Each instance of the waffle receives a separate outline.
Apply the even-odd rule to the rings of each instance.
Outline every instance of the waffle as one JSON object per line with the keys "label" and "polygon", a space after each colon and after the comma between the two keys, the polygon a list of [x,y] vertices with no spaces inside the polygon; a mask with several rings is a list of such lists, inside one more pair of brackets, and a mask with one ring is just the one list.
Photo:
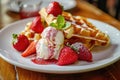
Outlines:
{"label": "waffle", "polygon": [[[93,48],[95,46],[104,46],[108,45],[110,41],[109,36],[105,33],[104,33],[97,28],[88,21],[87,20],[86,18],[79,16],[71,16],[73,15],[67,12],[62,12],[62,16],[64,16],[65,20],[69,22],[71,22],[71,26],[68,28],[63,30],[65,35],[66,40],[64,41],[67,42],[72,43],[77,42],[81,42],[86,45],[89,49]],[[40,12],[39,12],[43,21],[44,21],[45,25],[48,25],[55,20],[56,20],[56,16],[55,18],[52,14],[47,14],[46,9],[44,8],[42,8]]]}

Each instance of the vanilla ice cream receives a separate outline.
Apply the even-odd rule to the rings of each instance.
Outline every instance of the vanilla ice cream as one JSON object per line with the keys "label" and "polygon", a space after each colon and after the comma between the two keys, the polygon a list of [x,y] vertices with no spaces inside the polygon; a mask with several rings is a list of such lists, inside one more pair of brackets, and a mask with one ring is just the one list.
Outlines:
{"label": "vanilla ice cream", "polygon": [[52,27],[49,27],[45,28],[41,35],[42,38],[39,40],[36,46],[37,58],[48,59],[52,59],[53,58],[58,59],[59,54],[60,50],[63,45],[64,41],[64,35],[62,31],[55,29],[57,28]]}

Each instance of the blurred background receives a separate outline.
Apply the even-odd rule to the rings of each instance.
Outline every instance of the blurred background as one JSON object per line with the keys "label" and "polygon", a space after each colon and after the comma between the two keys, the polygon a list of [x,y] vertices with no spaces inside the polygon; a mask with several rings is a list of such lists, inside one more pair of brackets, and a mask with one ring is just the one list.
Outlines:
{"label": "blurred background", "polygon": [[120,20],[120,0],[84,0],[86,1],[97,7],[107,13],[119,20]]}
{"label": "blurred background", "polygon": [[[97,7],[106,13],[110,15],[119,20],[120,20],[120,0],[81,0],[79,1],[84,1],[88,2],[93,5]],[[24,1],[26,0],[8,0],[8,2],[6,5],[9,10],[16,12],[18,12],[19,8],[18,10],[19,1]],[[59,1],[65,5],[66,5],[65,8],[65,10],[69,9],[73,7],[75,7],[75,2],[74,4],[75,0],[55,0],[58,1]],[[47,4],[51,1],[55,1],[54,0],[43,0],[41,1],[45,3],[42,3],[42,7],[43,6]],[[6,2],[7,0],[1,1],[3,0],[0,0],[0,9],[1,7],[1,2]],[[39,1],[37,0],[29,0],[32,1]],[[17,1],[17,3],[15,2]],[[1,11],[1,8],[0,10]],[[1,12],[0,13],[1,15]]]}

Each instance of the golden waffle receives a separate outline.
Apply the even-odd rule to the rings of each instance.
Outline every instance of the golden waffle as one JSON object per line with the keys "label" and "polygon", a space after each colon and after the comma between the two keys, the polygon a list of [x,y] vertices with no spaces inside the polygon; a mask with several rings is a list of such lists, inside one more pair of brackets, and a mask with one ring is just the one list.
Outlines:
{"label": "golden waffle", "polygon": [[[108,35],[102,32],[97,28],[94,26],[89,22],[88,22],[86,18],[79,16],[72,16],[72,14],[66,12],[62,12],[62,16],[64,16],[65,20],[69,22],[71,22],[71,26],[68,28],[64,30],[65,35],[66,39],[65,41],[68,42],[72,43],[77,42],[81,42],[85,44],[88,48],[92,48],[92,47],[97,45],[98,46],[105,46],[109,44],[110,40]],[[47,14],[46,10],[44,9],[46,8],[42,8],[40,12],[40,14],[42,18],[43,21],[46,22],[47,26],[48,25],[53,21],[57,18],[50,14]]]}
{"label": "golden waffle", "polygon": [[88,22],[86,18],[78,16],[73,17],[70,13],[65,12],[64,11],[62,15],[65,17],[66,20],[71,22],[71,23],[74,25],[70,27],[74,27],[74,32],[72,36],[77,37],[81,39],[85,39],[85,42],[88,42],[86,43],[91,42],[91,39],[93,44],[94,42],[94,45],[100,45],[105,46],[109,44],[110,40],[108,35],[104,33],[94,26],[89,22]]}

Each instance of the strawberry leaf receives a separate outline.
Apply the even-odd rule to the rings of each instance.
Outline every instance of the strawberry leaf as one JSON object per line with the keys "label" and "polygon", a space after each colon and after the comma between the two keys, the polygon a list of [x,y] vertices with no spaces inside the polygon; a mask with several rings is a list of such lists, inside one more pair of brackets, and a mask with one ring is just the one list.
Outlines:
{"label": "strawberry leaf", "polygon": [[70,45],[70,43],[67,43],[66,46],[70,47],[72,49],[77,52],[79,49],[78,48],[73,46],[74,45]]}
{"label": "strawberry leaf", "polygon": [[17,38],[18,35],[16,34],[12,34],[13,38]]}
{"label": "strawberry leaf", "polygon": [[12,34],[13,40],[12,38],[12,43],[16,43],[17,41],[17,39],[18,35],[16,34]]}

